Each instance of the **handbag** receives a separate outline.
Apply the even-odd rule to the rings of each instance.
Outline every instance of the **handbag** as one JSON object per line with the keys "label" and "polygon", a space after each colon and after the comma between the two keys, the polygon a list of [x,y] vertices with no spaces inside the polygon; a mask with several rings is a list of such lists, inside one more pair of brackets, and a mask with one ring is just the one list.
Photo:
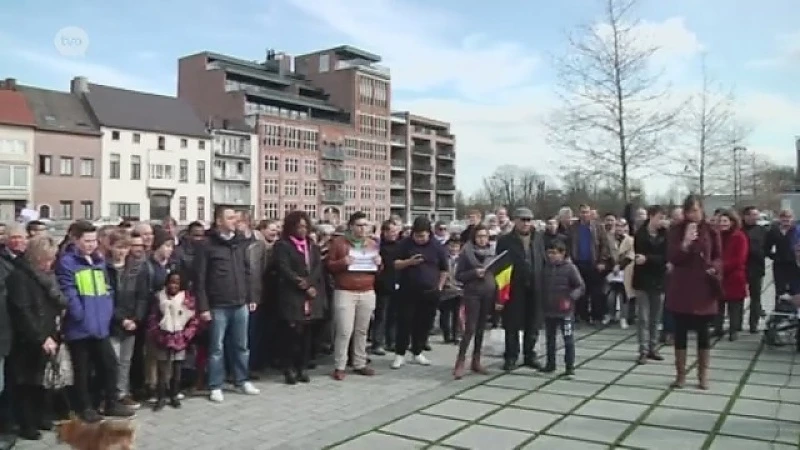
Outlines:
{"label": "handbag", "polygon": [[72,363],[70,354],[67,347],[63,343],[59,343],[58,347],[55,354],[48,357],[44,370],[43,387],[49,390],[59,390],[72,385],[74,380]]}

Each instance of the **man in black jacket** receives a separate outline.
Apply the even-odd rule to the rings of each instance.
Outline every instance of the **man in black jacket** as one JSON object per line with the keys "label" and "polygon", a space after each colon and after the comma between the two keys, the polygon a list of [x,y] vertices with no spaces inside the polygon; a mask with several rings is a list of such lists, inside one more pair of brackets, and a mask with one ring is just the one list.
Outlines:
{"label": "man in black jacket", "polygon": [[749,312],[749,327],[750,333],[756,333],[758,330],[759,320],[764,314],[761,299],[761,295],[763,283],[763,278],[765,274],[765,248],[767,229],[758,223],[760,216],[758,209],[753,206],[749,206],[743,209],[742,214],[744,224],[743,229],[748,238],[749,244],[749,252],[747,264],[747,272],[750,302]]}
{"label": "man in black jacket", "polygon": [[782,210],[779,214],[779,220],[766,232],[764,247],[767,256],[773,260],[773,275],[776,298],[781,295],[788,292],[790,283],[798,270],[796,260],[795,252],[792,246],[793,231],[795,227],[794,218],[792,212],[788,210]]}
{"label": "man in black jacket", "polygon": [[195,256],[196,278],[194,288],[197,299],[197,310],[202,320],[210,323],[210,331],[208,379],[211,401],[220,402],[224,400],[222,388],[225,377],[225,364],[226,356],[230,360],[234,383],[241,392],[248,395],[256,395],[261,392],[248,381],[249,357],[248,326],[249,313],[255,311],[259,299],[252,299],[248,283],[250,279],[250,266],[247,262],[247,249],[250,242],[236,230],[238,215],[232,208],[218,207],[215,211],[215,227],[209,232],[207,241],[198,248]]}
{"label": "man in black jacket", "polygon": [[[12,263],[4,256],[0,256],[0,392],[4,398],[2,416],[0,419],[6,422],[11,422],[10,391],[4,392],[6,387],[5,378],[5,360],[9,353],[11,348],[12,332],[7,306],[7,296],[6,279],[13,269]],[[0,431],[8,434],[4,436],[0,436],[0,450],[10,449],[15,446],[16,438],[10,432],[12,427],[10,423],[3,423],[3,430]]]}

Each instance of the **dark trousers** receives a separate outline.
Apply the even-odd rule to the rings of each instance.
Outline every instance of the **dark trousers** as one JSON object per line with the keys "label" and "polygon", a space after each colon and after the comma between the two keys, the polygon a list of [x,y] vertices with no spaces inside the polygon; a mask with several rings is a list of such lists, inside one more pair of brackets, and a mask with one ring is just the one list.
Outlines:
{"label": "dark trousers", "polygon": [[372,347],[375,349],[382,348],[388,339],[386,339],[387,333],[386,328],[388,307],[390,302],[390,295],[386,294],[380,294],[376,296],[376,305],[373,314],[373,319],[371,323],[368,335],[370,339]]}
{"label": "dark trousers", "polygon": [[102,390],[102,395],[107,407],[114,404],[117,399],[117,360],[112,346],[108,338],[100,339],[89,338],[67,342],[73,364],[75,399],[75,409],[80,412],[91,408],[93,403],[89,383],[93,371]]}
{"label": "dark trousers", "polygon": [[313,337],[313,324],[309,322],[286,322],[284,325],[284,339],[282,339],[282,345],[284,349],[284,354],[282,359],[284,371],[295,371],[300,372],[305,371],[308,365],[311,352]]}
{"label": "dark trousers", "polygon": [[603,289],[604,279],[593,263],[589,262],[576,262],[577,267],[586,287],[586,291],[576,304],[576,311],[579,319],[584,321],[595,320],[602,320],[606,312],[607,301]]}
{"label": "dark trousers", "polygon": [[250,317],[248,321],[248,339],[250,352],[249,355],[249,369],[252,371],[259,371],[264,369],[266,358],[264,334],[266,322],[266,309],[260,307],[250,313]]}
{"label": "dark trousers", "polygon": [[0,433],[8,432],[18,421],[16,411],[14,407],[16,400],[15,379],[7,356],[6,361],[0,368],[3,372],[4,383],[4,388],[0,395]]}
{"label": "dark trousers", "polygon": [[453,297],[440,301],[438,306],[439,312],[439,327],[441,330],[445,342],[453,342],[458,338],[459,318],[458,309],[460,305],[461,299],[460,297]]}
{"label": "dark trousers", "polygon": [[776,298],[785,293],[789,292],[790,286],[795,276],[797,276],[798,270],[796,263],[778,262],[773,262],[773,271],[774,287]]}
{"label": "dark trousers", "polygon": [[729,319],[729,333],[732,334],[741,331],[743,318],[743,300],[735,299],[728,301],[722,301],[718,302],[718,313],[714,323],[714,331],[715,335],[721,336],[723,333],[724,320],[727,312]]}
{"label": "dark trousers", "polygon": [[137,397],[141,397],[146,389],[145,362],[144,352],[146,337],[146,327],[143,325],[137,329],[135,338],[133,355],[131,359],[129,379],[130,385],[130,393]]}
{"label": "dark trousers", "polygon": [[20,428],[24,430],[38,430],[40,426],[44,423],[46,417],[49,413],[46,407],[46,391],[42,386],[36,385],[32,385],[18,384],[15,388],[16,399],[15,408],[17,411],[16,415],[18,418]]}
{"label": "dark trousers", "polygon": [[[503,310],[503,317],[502,319],[505,332],[505,349],[504,356],[505,360],[515,362],[518,360],[520,352],[520,344],[519,333],[523,332],[522,346],[521,350],[525,361],[531,361],[536,359],[535,346],[538,339],[539,330],[536,326],[536,318],[534,313],[525,303],[524,296],[506,304]],[[513,304],[519,300],[520,304]]]}
{"label": "dark trousers", "polygon": [[557,331],[560,329],[564,344],[565,354],[565,366],[568,371],[574,369],[575,357],[574,324],[574,319],[571,316],[562,318],[545,318],[545,330],[547,357],[547,367],[556,367]]}
{"label": "dark trousers", "polygon": [[409,348],[409,343],[412,354],[419,355],[424,350],[435,314],[438,303],[439,291],[421,291],[407,290],[400,294],[397,306],[397,331],[395,347],[395,354],[404,355]]}
{"label": "dark trousers", "polygon": [[462,299],[464,306],[464,323],[463,338],[459,346],[459,359],[464,359],[470,343],[474,340],[473,349],[473,357],[480,356],[482,349],[484,334],[490,311],[494,309],[495,295],[480,296],[468,291]]}
{"label": "dark trousers", "polygon": [[750,301],[749,308],[749,326],[751,330],[757,330],[763,308],[761,299],[763,286],[763,275],[755,274],[748,274],[748,285]]}
{"label": "dark trousers", "polygon": [[388,348],[393,348],[395,344],[396,340],[398,317],[399,293],[395,291],[386,296],[386,299],[384,320],[384,346]]}
{"label": "dark trousers", "polygon": [[691,330],[697,334],[697,345],[699,350],[707,350],[711,348],[710,329],[710,325],[716,316],[702,316],[698,315],[673,313],[675,327],[674,338],[674,348],[677,350],[686,350],[688,343],[688,334]]}

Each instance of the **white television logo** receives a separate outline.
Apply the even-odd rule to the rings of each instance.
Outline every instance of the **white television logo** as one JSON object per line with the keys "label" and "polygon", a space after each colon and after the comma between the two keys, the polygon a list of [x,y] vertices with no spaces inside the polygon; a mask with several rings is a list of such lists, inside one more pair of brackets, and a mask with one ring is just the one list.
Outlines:
{"label": "white television logo", "polygon": [[80,57],[85,56],[90,43],[88,35],[81,27],[69,26],[61,29],[57,32],[54,38],[54,44],[56,49],[62,56],[75,57]]}

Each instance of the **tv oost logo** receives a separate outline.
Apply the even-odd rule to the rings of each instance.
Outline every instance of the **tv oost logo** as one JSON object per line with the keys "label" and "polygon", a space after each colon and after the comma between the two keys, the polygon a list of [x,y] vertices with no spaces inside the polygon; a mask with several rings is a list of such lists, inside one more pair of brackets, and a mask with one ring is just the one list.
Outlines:
{"label": "tv oost logo", "polygon": [[88,49],[90,43],[88,35],[82,28],[74,26],[70,26],[59,29],[54,38],[54,44],[58,52],[63,56],[80,57],[85,55]]}

